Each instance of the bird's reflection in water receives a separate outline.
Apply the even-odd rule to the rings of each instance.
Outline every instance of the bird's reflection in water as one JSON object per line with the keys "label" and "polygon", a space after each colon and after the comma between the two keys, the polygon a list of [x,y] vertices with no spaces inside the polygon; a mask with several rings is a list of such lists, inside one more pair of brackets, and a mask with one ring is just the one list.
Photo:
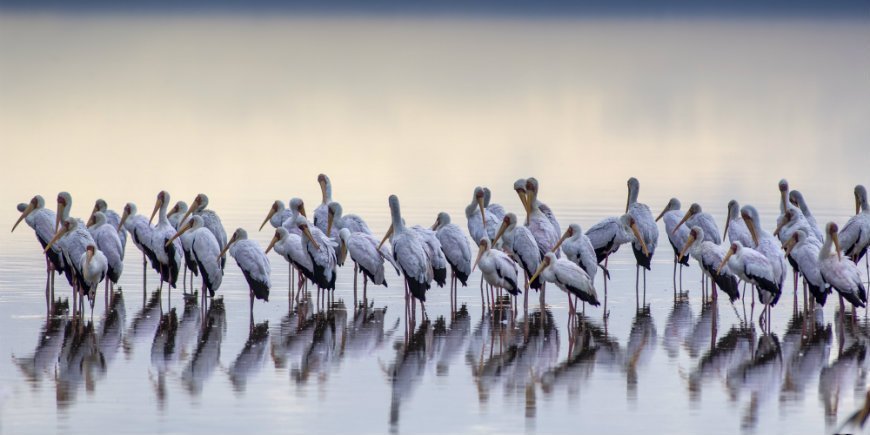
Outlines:
{"label": "bird's reflection in water", "polygon": [[194,396],[201,394],[204,383],[211,375],[219,363],[221,344],[226,331],[226,316],[223,298],[214,298],[206,314],[201,328],[197,346],[193,355],[182,373],[181,380],[186,389]]}
{"label": "bird's reflection in water", "polygon": [[298,369],[298,362],[303,354],[308,348],[313,338],[314,329],[313,307],[309,300],[295,305],[287,315],[282,318],[280,323],[272,334],[271,347],[271,355],[276,368],[286,368],[289,361],[293,361],[293,369]]}
{"label": "bird's reflection in water", "polygon": [[694,359],[700,357],[702,353],[710,348],[715,341],[714,327],[718,322],[718,304],[711,302],[703,302],[701,313],[697,319],[689,334],[685,339],[684,344],[689,356]]}
{"label": "bird's reflection in water", "polygon": [[392,365],[386,369],[387,374],[391,387],[391,400],[389,420],[391,433],[397,433],[400,416],[400,408],[403,403],[409,400],[414,389],[421,381],[425,371],[427,358],[427,353],[431,348],[433,327],[429,321],[424,320],[408,339],[397,347],[396,359]]}
{"label": "bird's reflection in water", "polygon": [[56,374],[56,401],[59,409],[66,409],[74,402],[79,388],[83,383],[86,390],[90,392],[94,391],[96,382],[105,371],[105,360],[100,352],[93,323],[89,321],[85,324],[80,320],[72,320],[67,328],[58,362]]}
{"label": "bird's reflection in water", "polygon": [[470,332],[470,317],[466,306],[464,304],[460,309],[453,314],[451,322],[448,329],[445,319],[441,317],[436,321],[433,333],[434,360],[436,367],[436,376],[448,376],[449,368],[453,361],[460,352],[465,349],[467,339]]}
{"label": "bird's reflection in water", "polygon": [[480,403],[485,404],[488,400],[491,390],[499,384],[504,383],[505,393],[509,395],[522,395],[525,406],[526,416],[530,418],[536,414],[535,384],[557,364],[559,352],[559,335],[551,311],[532,311],[528,316],[516,324],[497,322],[493,324],[490,316],[484,317],[472,336],[466,359],[472,370],[472,374],[477,385]]}
{"label": "bird's reflection in water", "polygon": [[753,428],[758,424],[760,406],[768,399],[779,392],[783,380],[784,366],[780,342],[776,334],[765,334],[760,336],[752,359],[743,363],[729,371],[726,380],[727,387],[732,398],[738,401],[743,393],[748,394],[749,398],[741,420],[741,426],[745,429]]}
{"label": "bird's reflection in water", "polygon": [[373,302],[366,305],[361,305],[356,308],[352,322],[347,333],[347,339],[343,348],[342,357],[363,358],[373,355],[377,349],[381,348],[384,342],[388,339],[393,336],[399,325],[397,320],[390,330],[385,332],[385,326],[384,324],[387,308],[375,308]]}
{"label": "bird's reflection in water", "polygon": [[331,304],[326,312],[319,312],[314,315],[313,322],[313,329],[310,342],[306,349],[302,353],[298,368],[291,368],[291,376],[298,385],[305,385],[314,373],[319,382],[325,382],[328,378],[330,370],[336,365],[345,339],[347,328],[347,312],[343,302],[339,301]]}
{"label": "bird's reflection in water", "polygon": [[54,311],[46,317],[46,321],[41,328],[37,345],[32,355],[28,357],[20,357],[12,356],[13,361],[19,368],[33,388],[37,388],[42,378],[54,373],[62,347],[70,323],[67,317],[68,303],[64,300],[57,299],[53,305]]}
{"label": "bird's reflection in water", "polygon": [[568,355],[566,360],[546,373],[541,379],[541,387],[544,395],[551,395],[558,389],[566,389],[569,399],[576,399],[581,390],[581,386],[590,379],[596,366],[600,366],[611,369],[619,367],[622,360],[622,350],[616,338],[608,335],[604,328],[591,318],[580,315],[574,332],[569,335]]}
{"label": "bird's reflection in water", "polygon": [[627,396],[630,401],[636,400],[638,384],[638,370],[647,365],[657,345],[657,334],[655,325],[649,308],[642,308],[636,312],[631,328],[625,351],[625,366],[627,381]]}
{"label": "bird's reflection in water", "polygon": [[803,331],[798,349],[789,357],[785,359],[786,363],[786,371],[780,400],[784,402],[801,402],[804,398],[804,390],[810,382],[819,378],[822,369],[829,359],[833,335],[830,324],[825,325],[823,321],[823,314],[821,309],[817,309],[815,313],[811,313],[807,316],[795,316],[790,324],[790,328],[796,328]]}
{"label": "bird's reflection in water", "polygon": [[175,359],[176,354],[175,349],[178,320],[175,308],[171,308],[168,313],[162,315],[155,334],[151,349],[151,364],[156,372],[156,381],[152,376],[152,381],[154,385],[158,404],[161,410],[165,409],[167,395],[166,380],[166,375],[171,364]]}
{"label": "bird's reflection in water", "polygon": [[680,296],[674,302],[665,324],[664,335],[662,344],[669,358],[673,359],[679,357],[679,348],[692,330],[693,313],[688,298]]}
{"label": "bird's reflection in water", "polygon": [[843,321],[837,312],[834,324],[839,343],[837,359],[822,369],[819,379],[819,397],[823,405],[827,424],[832,425],[836,423],[840,400],[850,392],[856,396],[856,402],[860,403],[864,395],[864,379],[868,361],[868,324],[853,322],[849,316]]}
{"label": "bird's reflection in water", "polygon": [[124,353],[129,360],[132,356],[135,344],[146,337],[152,338],[161,318],[161,306],[160,308],[161,297],[159,292],[155,290],[147,301],[143,306],[136,314],[127,331],[124,335],[123,342]]}
{"label": "bird's reflection in water", "polygon": [[735,325],[710,349],[701,357],[696,366],[688,375],[688,388],[690,401],[697,404],[701,397],[703,385],[718,380],[723,382],[731,371],[745,364],[753,358],[756,336],[753,328],[741,325]]}
{"label": "bird's reflection in water", "polygon": [[251,329],[247,340],[244,347],[230,367],[229,370],[229,376],[235,392],[239,393],[244,392],[248,379],[262,368],[268,346],[269,332],[268,320],[258,324]]}
{"label": "bird's reflection in water", "polygon": [[124,299],[122,292],[117,292],[112,296],[110,307],[104,315],[99,328],[99,348],[105,360],[107,366],[112,363],[120,348],[121,348],[126,315]]}

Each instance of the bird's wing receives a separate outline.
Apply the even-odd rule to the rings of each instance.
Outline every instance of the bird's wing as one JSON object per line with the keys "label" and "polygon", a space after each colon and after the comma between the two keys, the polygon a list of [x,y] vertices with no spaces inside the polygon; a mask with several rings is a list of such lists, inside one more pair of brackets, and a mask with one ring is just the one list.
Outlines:
{"label": "bird's wing", "polygon": [[471,270],[471,253],[467,238],[458,226],[450,224],[442,227],[437,231],[436,235],[441,244],[441,248],[447,259],[452,265],[465,274],[470,274]]}
{"label": "bird's wing", "polygon": [[268,259],[257,243],[252,240],[242,240],[233,244],[230,249],[230,253],[236,261],[240,268],[256,280],[262,283],[265,283],[267,287],[271,287],[270,277],[271,271],[270,263]]}
{"label": "bird's wing", "polygon": [[372,234],[372,233],[365,221],[359,216],[352,214],[342,216],[342,218],[344,227],[349,229],[352,233],[361,232],[367,234]]}
{"label": "bird's wing", "polygon": [[513,236],[513,250],[514,254],[530,277],[536,271],[540,264],[542,257],[538,244],[528,228],[518,226],[514,229]]}
{"label": "bird's wing", "polygon": [[609,244],[614,238],[619,231],[620,223],[617,217],[609,217],[597,223],[587,230],[586,234],[594,248],[599,249]]}

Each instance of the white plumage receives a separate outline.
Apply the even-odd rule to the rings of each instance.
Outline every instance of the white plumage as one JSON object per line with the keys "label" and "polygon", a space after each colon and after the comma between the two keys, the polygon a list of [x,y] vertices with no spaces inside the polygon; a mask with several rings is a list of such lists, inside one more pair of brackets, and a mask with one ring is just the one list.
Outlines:
{"label": "white plumage", "polygon": [[637,179],[633,177],[628,180],[628,199],[626,211],[634,220],[645,245],[645,250],[640,242],[641,240],[636,237],[632,244],[633,251],[638,265],[648,270],[651,268],[651,260],[657,246],[658,234],[658,228],[648,206],[642,203],[637,202],[639,191],[639,183]]}
{"label": "white plumage", "polygon": [[[554,249],[561,234],[556,229],[548,217],[543,212],[540,207],[541,203],[537,200],[538,190],[538,181],[532,177],[526,180],[526,187],[528,198],[527,221],[527,226],[537,242],[541,257]],[[561,256],[557,251],[556,256]]]}
{"label": "white plumage", "polygon": [[520,291],[518,284],[518,269],[516,263],[512,260],[502,251],[491,249],[491,243],[488,238],[484,238],[479,245],[479,251],[475,266],[479,265],[483,276],[487,283],[496,288],[504,289],[512,295],[517,295]]}
{"label": "white plumage", "polygon": [[433,228],[436,232],[436,236],[441,244],[441,249],[455,277],[465,286],[471,271],[471,253],[467,238],[460,228],[456,225],[451,223],[450,215],[442,211],[438,216]]}
{"label": "white plumage", "polygon": [[671,245],[674,251],[674,262],[688,266],[688,257],[679,258],[679,253],[682,252],[689,235],[690,230],[690,226],[680,224],[683,220],[685,213],[681,211],[681,202],[676,198],[671,198],[665,208],[655,220],[663,219],[665,224],[666,234]]}
{"label": "white plumage", "polygon": [[487,227],[485,220],[484,195],[484,189],[478,186],[474,190],[472,200],[470,204],[466,206],[465,211],[467,222],[468,230],[473,242],[478,245],[483,238],[488,238]]}
{"label": "white plumage", "polygon": [[124,227],[131,237],[134,244],[151,263],[153,267],[157,270],[157,261],[151,248],[151,241],[153,229],[144,216],[137,214],[137,208],[135,204],[131,203],[126,203],[119,227]]}
{"label": "white plumage", "polygon": [[112,283],[117,283],[123,271],[123,249],[117,228],[119,221],[114,225],[109,224],[104,213],[97,211],[92,214],[90,225],[88,229],[95,242],[97,247],[106,260],[107,264],[107,274]]}
{"label": "white plumage", "polygon": [[79,257],[78,262],[80,265],[83,282],[82,283],[84,292],[88,297],[92,308],[95,298],[95,294],[98,286],[106,277],[108,269],[108,262],[105,255],[93,245],[88,245],[85,252]]}
{"label": "white plumage", "polygon": [[801,192],[794,190],[789,193],[789,200],[792,204],[800,209],[809,226],[812,233],[806,235],[815,237],[820,243],[824,241],[824,235],[810,209]]}
{"label": "white plumage", "polygon": [[681,256],[688,252],[698,263],[705,275],[711,278],[718,288],[727,294],[732,302],[739,298],[739,292],[737,286],[737,278],[727,266],[720,268],[727,254],[727,248],[709,240],[705,240],[705,236],[703,228],[697,226],[692,227],[684,249],[680,253]]}
{"label": "white plumage", "polygon": [[390,195],[389,202],[392,223],[391,230],[387,232],[391,242],[394,257],[405,278],[409,290],[413,296],[425,303],[426,292],[430,287],[430,283],[433,278],[433,270],[422,241],[416,232],[406,228],[402,219],[399,201],[396,195]]}
{"label": "white plumage", "polygon": [[758,292],[760,301],[766,305],[775,305],[781,294],[781,287],[775,283],[775,274],[769,261],[764,255],[749,247],[745,247],[739,242],[734,242],[719,267],[724,268],[726,262],[731,271],[741,279],[755,286]]}
{"label": "white plumage", "polygon": [[423,244],[432,267],[433,274],[433,278],[438,286],[442,287],[446,284],[447,270],[448,263],[442,249],[440,242],[433,230],[417,225],[415,225],[410,228],[417,233]]}
{"label": "white plumage", "polygon": [[[857,307],[864,307],[867,301],[866,290],[863,285],[857,265],[850,258],[845,258],[840,255],[840,245],[837,233],[837,225],[832,222],[827,224],[825,241],[819,253],[818,259],[821,274],[825,282],[838,291],[841,296]],[[832,252],[832,245],[836,249]]]}
{"label": "white plumage", "polygon": [[634,220],[628,213],[618,217],[610,217],[606,218],[592,226],[586,233],[595,251],[597,261],[601,262],[611,254],[617,251],[622,244],[628,243],[633,241],[640,237],[640,233],[635,231],[635,227],[632,227]]}
{"label": "white plumage", "polygon": [[[196,197],[190,206],[190,208],[182,220],[183,222],[191,214],[200,216],[203,220],[204,227],[210,231],[214,236],[221,250],[227,245],[227,235],[220,218],[215,211],[206,208],[209,202],[208,196],[200,192]],[[220,262],[221,270],[225,265],[225,256],[222,256]]]}
{"label": "white plumage", "polygon": [[727,234],[729,243],[740,242],[743,246],[748,247],[754,246],[755,244],[747,226],[741,215],[739,203],[735,200],[731,200],[728,204],[727,214],[728,214],[723,235],[723,239]]}
{"label": "white plumage", "polygon": [[314,268],[312,260],[305,249],[302,242],[302,235],[288,232],[283,226],[276,229],[274,237],[267,248],[266,253],[274,247],[275,251],[298,270],[307,279],[314,281]]}
{"label": "white plumage", "polygon": [[684,223],[690,228],[699,227],[703,230],[705,240],[712,242],[717,245],[721,243],[721,238],[719,235],[719,230],[713,218],[709,213],[703,212],[701,206],[696,203],[690,205],[688,210],[678,225],[678,227]]}
{"label": "white plumage", "polygon": [[264,252],[256,242],[249,239],[246,231],[239,227],[234,233],[224,250],[228,249],[230,254],[235,260],[238,266],[242,271],[250,290],[252,301],[254,297],[268,302],[271,285],[271,268],[269,260]]}
{"label": "white plumage", "polygon": [[581,267],[593,283],[599,267],[595,250],[588,236],[584,234],[579,224],[574,223],[569,225],[568,229],[563,237],[561,248],[567,259]]}
{"label": "white plumage", "polygon": [[786,261],[781,245],[776,238],[762,228],[758,212],[752,205],[746,205],[741,210],[741,214],[749,229],[751,235],[756,243],[754,247],[755,250],[765,256],[770,264],[773,274],[773,282],[781,289],[785,279],[787,266]]}
{"label": "white plumage", "polygon": [[866,189],[861,184],[855,187],[854,193],[856,204],[856,215],[850,218],[838,235],[840,243],[844,253],[856,261],[860,260],[865,254],[867,249],[870,244],[870,205],[868,201]]}
{"label": "white plumage", "polygon": [[[12,231],[19,225],[22,220],[33,229],[41,247],[45,249],[50,240],[55,236],[55,230],[56,216],[54,211],[46,208],[44,198],[39,195],[35,195],[25,207],[20,217],[13,226]],[[55,270],[59,273],[63,270],[64,266],[62,253],[58,246],[54,246],[45,253]]]}
{"label": "white plumage", "polygon": [[388,287],[385,277],[385,259],[395,266],[397,273],[399,272],[397,264],[395,265],[389,247],[385,246],[378,247],[379,241],[373,235],[362,232],[353,232],[347,228],[342,228],[339,233],[339,237],[346,251],[363,272],[367,278],[377,285],[382,285]]}
{"label": "white plumage", "polygon": [[599,302],[597,298],[597,293],[590,278],[580,266],[566,259],[560,259],[555,256],[555,253],[548,252],[544,258],[536,273],[546,282],[551,282],[564,291],[570,296],[575,296],[588,303],[594,306],[598,306]]}
{"label": "white plumage", "polygon": [[116,212],[108,208],[106,200],[101,199],[96,199],[92,214],[99,211],[105,215],[107,224],[112,227],[116,228],[121,244],[122,249],[121,254],[121,258],[123,259],[126,246],[126,242],[127,236],[126,231],[122,228],[119,229],[120,219],[120,215]]}
{"label": "white plumage", "polygon": [[[183,258],[182,256],[183,248],[180,240],[174,240],[174,236],[176,231],[169,222],[167,215],[168,204],[170,200],[169,192],[161,191],[158,194],[154,210],[151,216],[152,221],[155,214],[159,213],[158,220],[151,234],[151,238],[150,247],[159,266],[158,270],[161,276],[161,287],[163,282],[168,283],[171,288],[175,288],[178,276],[182,266]],[[173,240],[171,244],[167,242]]]}
{"label": "white plumage", "polygon": [[195,260],[197,264],[202,281],[203,291],[208,290],[212,298],[221,285],[223,276],[223,271],[220,265],[220,255],[221,249],[213,233],[204,226],[203,218],[199,215],[195,215],[183,225],[181,230],[171,239],[174,243],[176,238],[185,232],[189,232],[193,235],[192,252]]}
{"label": "white plumage", "polygon": [[[322,202],[315,210],[313,223],[322,233],[326,234],[328,219],[328,206],[331,201],[332,203],[332,187],[331,182],[328,176],[324,174],[319,174],[317,179],[321,189],[322,197]],[[331,238],[338,238],[338,228],[331,230],[332,234],[327,234]]]}
{"label": "white plumage", "polygon": [[268,222],[273,228],[277,228],[281,226],[284,221],[291,216],[291,211],[285,207],[284,203],[279,200],[275,200],[266,217],[259,228],[260,231]]}
{"label": "white plumage", "polygon": [[346,228],[353,233],[360,232],[371,235],[372,233],[365,221],[360,216],[353,214],[343,214],[343,209],[339,202],[329,202],[327,209],[327,225],[328,231],[324,232],[328,234],[333,233],[332,229],[333,227],[339,230]]}
{"label": "white plumage", "polygon": [[506,211],[502,205],[495,203],[491,203],[491,192],[489,188],[483,186],[484,196],[484,209],[486,213],[486,223],[487,237],[493,240],[498,229],[506,213]]}
{"label": "white plumage", "polygon": [[[503,239],[503,247],[514,259],[522,268],[526,273],[527,278],[531,278],[540,265],[542,257],[538,244],[528,227],[518,225],[518,217],[513,213],[509,213],[504,217],[503,222],[496,235],[497,241]],[[538,278],[529,283],[530,287],[534,289],[541,289],[541,282]]]}
{"label": "white plumage", "polygon": [[323,233],[318,227],[309,225],[306,217],[299,215],[296,220],[296,225],[303,234],[302,240],[302,244],[312,261],[314,282],[320,289],[335,290],[337,258],[335,250],[336,245],[334,241]]}
{"label": "white plumage", "polygon": [[821,274],[819,256],[822,245],[813,237],[808,236],[802,228],[794,232],[786,244],[787,254],[796,264],[799,271],[803,276],[812,294],[817,302],[824,306],[828,294],[830,293],[830,289],[824,280]]}

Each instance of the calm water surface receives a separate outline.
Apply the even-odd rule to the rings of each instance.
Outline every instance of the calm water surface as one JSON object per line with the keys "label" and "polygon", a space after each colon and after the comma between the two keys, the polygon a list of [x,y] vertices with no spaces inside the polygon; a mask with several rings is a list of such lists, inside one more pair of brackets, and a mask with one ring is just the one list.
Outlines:
{"label": "calm water surface", "polygon": [[[819,221],[845,222],[853,210],[852,187],[867,180],[870,107],[866,49],[870,34],[863,22],[620,21],[537,21],[167,18],[8,15],[0,18],[0,142],[6,157],[0,165],[0,221],[13,225],[16,205],[41,192],[50,204],[60,189],[73,193],[73,215],[84,216],[99,196],[117,210],[128,200],[148,212],[160,188],[189,203],[198,191],[207,192],[229,231],[241,225],[264,247],[273,232],[255,232],[273,199],[306,198],[309,211],[319,203],[315,174],[328,172],[346,212],[363,215],[377,235],[388,227],[387,195],[399,194],[408,223],[430,225],[442,209],[464,228],[463,210],[475,185],[489,185],[496,201],[517,212],[519,203],[510,188],[515,178],[535,174],[542,182],[541,198],[555,210],[564,228],[573,221],[585,227],[625,209],[625,179],[640,177],[641,197],[657,214],[671,196],[701,203],[722,225],[728,199],[757,205],[769,230],[778,211],[776,181],[785,176],[806,195]],[[288,304],[286,263],[274,256],[272,301],[255,304],[251,329],[246,285],[236,265],[229,261],[220,297],[207,311],[184,300],[181,289],[157,299],[154,273],[143,283],[140,254],[129,244],[120,295],[108,310],[100,292],[92,322],[73,329],[65,316],[45,316],[44,262],[30,228],[0,233],[0,352],[0,423],[4,433],[94,432],[108,429],[126,433],[261,433],[629,432],[652,427],[675,433],[829,432],[862,402],[868,383],[870,328],[865,321],[843,327],[832,305],[804,315],[787,290],[773,314],[772,335],[762,335],[755,317],[744,323],[742,304],[702,304],[697,266],[684,271],[682,293],[675,303],[670,250],[663,235],[647,280],[646,309],[635,309],[633,257],[625,248],[610,260],[609,319],[593,307],[576,329],[567,329],[567,300],[559,290],[550,290],[544,311],[536,305],[510,322],[482,312],[477,286],[459,289],[460,312],[451,314],[445,289],[432,289],[427,306],[430,319],[406,334],[400,279],[390,276],[388,288],[370,288],[368,305],[354,308],[351,269],[341,269],[333,307]],[[68,285],[58,279],[57,297],[69,297]]]}

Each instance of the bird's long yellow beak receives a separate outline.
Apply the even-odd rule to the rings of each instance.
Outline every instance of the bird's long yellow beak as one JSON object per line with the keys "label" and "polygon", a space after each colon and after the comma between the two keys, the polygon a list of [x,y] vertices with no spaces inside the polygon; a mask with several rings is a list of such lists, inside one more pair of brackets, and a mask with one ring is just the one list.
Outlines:
{"label": "bird's long yellow beak", "polygon": [[731,249],[729,249],[726,255],[723,259],[723,260],[717,268],[717,274],[721,273],[721,271],[727,263],[730,257],[733,255],[734,251]]}
{"label": "bird's long yellow beak", "polygon": [[323,205],[328,203],[327,192],[326,183],[325,179],[323,179],[318,181],[321,190],[322,196],[322,201]]}
{"label": "bird's long yellow beak", "polygon": [[301,206],[300,204],[299,211],[300,215],[301,215],[307,218],[307,216],[304,205],[303,203]]}
{"label": "bird's long yellow beak", "polygon": [[95,215],[93,214],[91,214],[86,224],[86,227],[89,228],[95,225]]}
{"label": "bird's long yellow beak", "polygon": [[320,248],[319,244],[317,242],[313,237],[313,236],[310,231],[310,230],[306,225],[302,230],[304,234],[314,246],[318,251]]}
{"label": "bird's long yellow beak", "polygon": [[537,269],[534,274],[530,277],[529,282],[530,282],[534,281],[545,268],[549,265],[547,260],[543,260],[545,261],[542,261]]}
{"label": "bird's long yellow beak", "polygon": [[552,252],[557,252],[564,241],[571,236],[571,232],[570,228],[565,231],[551,251]]}
{"label": "bird's long yellow beak", "polygon": [[86,260],[88,264],[90,263],[92,259],[95,254],[95,251],[89,249],[88,251],[87,249],[87,255]]}
{"label": "bird's long yellow beak", "polygon": [[90,215],[89,214],[88,222],[90,222],[96,212],[99,211],[98,206],[95,204]]}
{"label": "bird's long yellow beak", "polygon": [[774,232],[773,231],[773,235],[778,237],[782,229],[786,222],[786,219],[783,219],[777,226]]}
{"label": "bird's long yellow beak", "polygon": [[495,237],[492,243],[494,246],[496,243],[500,238],[506,230],[507,226],[508,228],[508,223],[504,221],[503,221],[499,228]]}
{"label": "bird's long yellow beak", "polygon": [[165,246],[169,246],[176,239],[186,232],[191,228],[192,228],[192,222],[191,222],[182,226],[182,228],[165,243]]}
{"label": "bird's long yellow beak", "polygon": [[686,253],[691,246],[695,241],[696,239],[693,234],[690,233],[690,234],[682,250],[680,251],[678,260],[682,260],[684,258]]}
{"label": "bird's long yellow beak", "polygon": [[672,234],[676,234],[677,229],[684,223],[692,216],[695,214],[693,213],[690,209],[679,222],[672,231]]}
{"label": "bird's long yellow beak", "polygon": [[120,231],[122,230],[124,224],[128,218],[129,217],[129,213],[127,211],[125,206],[125,210],[123,213],[118,226],[117,230]]}
{"label": "bird's long yellow beak", "polygon": [[153,221],[154,216],[156,215],[162,205],[162,201],[159,197],[156,202],[151,215],[149,219],[149,223],[150,225]]}
{"label": "bird's long yellow beak", "polygon": [[479,197],[477,200],[481,215],[482,222],[484,231],[485,233],[486,227],[486,217],[485,212],[484,201],[482,197]]}
{"label": "bird's long yellow beak", "polygon": [[751,217],[745,216],[744,215],[744,220],[747,224],[747,227],[749,230],[755,246],[758,246],[759,243],[758,236],[755,229],[754,223]]}
{"label": "bird's long yellow beak", "polygon": [[274,246],[279,240],[279,232],[278,234],[277,230],[275,234],[268,245],[266,250],[265,251],[266,255],[267,254],[272,250]]}
{"label": "bird's long yellow beak", "polygon": [[483,254],[486,250],[481,244],[479,247],[479,251],[475,261],[473,265],[472,272],[475,270]]}
{"label": "bird's long yellow beak", "polygon": [[22,221],[35,209],[33,203],[29,203],[27,207],[22,213],[18,219],[13,226],[11,231],[13,232],[20,223]]}
{"label": "bird's long yellow beak", "polygon": [[435,223],[431,226],[431,230],[435,231],[438,228],[440,221],[437,217]]}
{"label": "bird's long yellow beak", "polygon": [[236,241],[235,237],[234,239],[230,240],[224,248],[223,248],[218,256],[218,259],[223,258],[227,251],[228,251],[232,244],[236,242]]}
{"label": "bird's long yellow beak", "polygon": [[669,211],[667,207],[666,208],[662,210],[662,211],[655,219],[656,223],[657,222],[663,217],[665,213]]}
{"label": "bird's long yellow beak", "polygon": [[842,260],[841,249],[838,234],[833,232],[832,237],[833,241],[838,257],[839,260]]}
{"label": "bird's long yellow beak", "polygon": [[637,227],[636,223],[632,223],[630,226],[637,240],[640,242],[644,255],[649,256],[649,251],[644,239],[643,238],[640,233],[639,229]]}
{"label": "bird's long yellow beak", "polygon": [[393,233],[394,229],[393,225],[391,225],[383,238],[378,246],[378,250],[380,250],[383,245],[389,238]]}
{"label": "bird's long yellow beak", "polygon": [[523,190],[519,190],[519,188],[516,192],[523,206],[524,210],[528,210],[528,202],[527,193]]}
{"label": "bird's long yellow beak", "polygon": [[56,218],[55,223],[55,231],[59,230],[63,214],[66,206],[63,204],[59,202],[57,206]]}
{"label": "bird's long yellow beak", "polygon": [[855,208],[856,212],[855,213],[856,215],[860,213],[861,206],[861,202],[859,197],[857,193],[855,195]]}
{"label": "bird's long yellow beak", "polygon": [[187,219],[194,211],[195,210],[199,208],[199,204],[198,197],[192,201],[191,205],[188,209],[187,211],[182,218],[180,222],[185,222]]}
{"label": "bird's long yellow beak", "polygon": [[790,238],[786,243],[784,247],[785,249],[786,256],[789,256],[797,242],[794,238]]}
{"label": "bird's long yellow beak", "polygon": [[63,235],[67,233],[66,227],[62,227],[54,236],[51,240],[46,246],[44,250],[45,254],[53,245],[56,241],[60,239]]}
{"label": "bird's long yellow beak", "polygon": [[331,229],[334,221],[334,213],[330,211],[328,211],[327,225],[327,229],[326,234],[328,237],[331,233]]}
{"label": "bird's long yellow beak", "polygon": [[275,215],[277,211],[275,207],[273,206],[269,211],[266,217],[257,231],[261,231],[266,224]]}
{"label": "bird's long yellow beak", "polygon": [[727,235],[730,223],[730,210],[729,208],[729,213],[727,217],[726,216],[726,221],[724,226],[724,230],[722,238],[723,242],[725,240]]}

